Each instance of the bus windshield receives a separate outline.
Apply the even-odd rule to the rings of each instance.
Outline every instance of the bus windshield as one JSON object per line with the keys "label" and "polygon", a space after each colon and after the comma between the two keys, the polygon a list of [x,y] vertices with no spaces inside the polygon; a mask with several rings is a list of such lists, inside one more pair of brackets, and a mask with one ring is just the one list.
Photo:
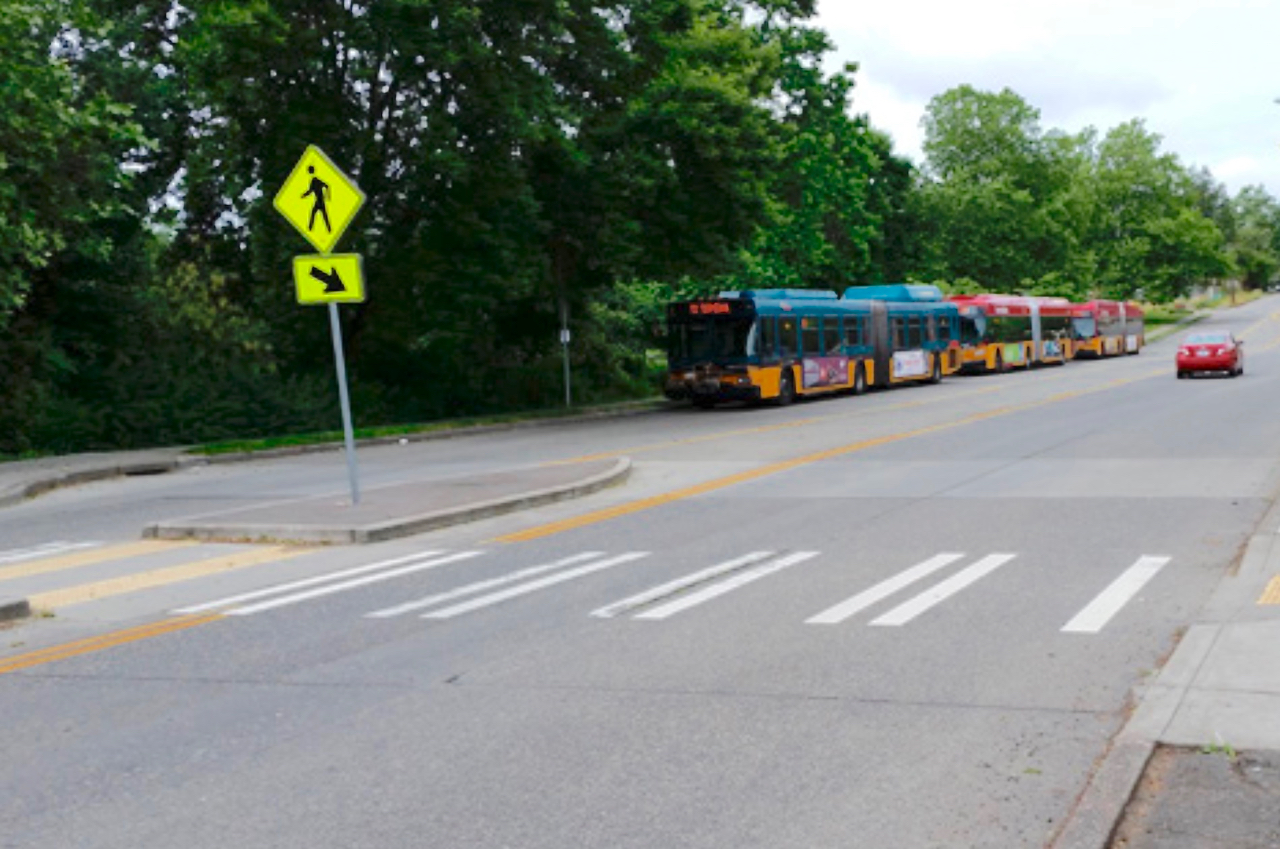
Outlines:
{"label": "bus windshield", "polygon": [[705,317],[672,323],[670,329],[668,354],[672,363],[687,363],[703,361],[725,362],[744,359],[755,354],[754,320],[747,318]]}
{"label": "bus windshield", "polygon": [[1095,319],[1091,317],[1077,317],[1073,319],[1075,338],[1080,339],[1091,339],[1097,335],[1097,327]]}
{"label": "bus windshield", "polygon": [[971,315],[960,315],[960,342],[964,345],[980,345],[986,334],[987,326],[986,317],[980,313],[976,312]]}

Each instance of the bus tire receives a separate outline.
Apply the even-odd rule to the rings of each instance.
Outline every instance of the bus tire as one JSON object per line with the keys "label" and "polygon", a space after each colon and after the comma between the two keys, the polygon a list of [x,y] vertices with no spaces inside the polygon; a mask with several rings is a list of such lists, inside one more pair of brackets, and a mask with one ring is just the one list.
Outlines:
{"label": "bus tire", "polygon": [[932,384],[937,384],[941,382],[942,378],[941,355],[935,355],[933,358],[933,362],[931,374],[929,381]]}
{"label": "bus tire", "polygon": [[855,367],[852,392],[855,396],[865,394],[867,387],[865,369],[863,363],[858,363]]}
{"label": "bus tire", "polygon": [[775,401],[776,405],[781,407],[790,405],[795,400],[795,392],[794,381],[791,367],[784,367],[781,373],[779,388],[779,393]]}
{"label": "bus tire", "polygon": [[706,410],[707,409],[712,409],[716,404],[715,398],[708,396],[695,396],[693,400],[693,405],[697,408]]}

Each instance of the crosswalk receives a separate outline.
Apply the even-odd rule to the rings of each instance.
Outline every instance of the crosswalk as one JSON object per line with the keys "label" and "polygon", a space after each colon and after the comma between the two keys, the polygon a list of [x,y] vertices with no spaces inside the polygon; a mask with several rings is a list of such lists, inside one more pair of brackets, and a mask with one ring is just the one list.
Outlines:
{"label": "crosswalk", "polygon": [[[511,563],[512,551],[430,549],[261,587],[174,608],[170,612],[180,615],[252,616],[438,570],[448,578],[458,573],[443,568],[470,563],[483,569],[487,577],[458,583],[441,578],[446,587],[364,612],[362,618],[375,621],[407,616],[446,621],[495,607],[630,564],[644,564],[646,571],[659,571],[680,555],[640,551],[586,551],[556,555],[527,565]],[[959,600],[1002,571],[1034,568],[1034,559],[1010,551],[973,555],[950,550],[935,554],[865,586],[848,588],[850,594],[798,621],[805,626],[900,628],[928,619],[932,610]],[[589,617],[606,620],[664,621],[716,603],[732,604],[728,597],[758,582],[840,561],[837,556],[813,550],[755,550],[728,557],[615,599],[602,599],[582,612]],[[297,556],[305,551],[257,548],[208,555],[186,565],[172,565],[43,594],[44,601],[72,603],[145,589],[176,580],[187,580]],[[185,544],[131,543],[111,547],[87,542],[54,542],[0,552],[0,593],[7,578],[23,578],[127,556],[144,558],[177,551]],[[1056,629],[1067,635],[1088,635],[1101,633],[1173,559],[1168,556],[1143,554],[1126,567]],[[821,585],[830,585],[829,572]]]}

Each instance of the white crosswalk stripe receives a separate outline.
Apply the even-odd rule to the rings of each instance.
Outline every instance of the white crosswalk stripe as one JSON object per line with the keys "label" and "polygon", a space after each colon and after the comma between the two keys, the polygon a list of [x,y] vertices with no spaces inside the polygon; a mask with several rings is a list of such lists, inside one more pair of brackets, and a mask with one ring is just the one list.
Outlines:
{"label": "white crosswalk stripe", "polygon": [[274,596],[309,587],[325,586],[266,602],[225,611],[229,615],[244,615],[384,580],[477,556],[484,552],[474,551],[442,556],[440,551],[427,551],[279,585],[174,610],[174,614],[189,614],[230,607],[248,601]]}
{"label": "white crosswalk stripe", "polygon": [[1143,555],[1068,622],[1060,631],[1067,633],[1097,633],[1170,561],[1171,557]]}
{"label": "white crosswalk stripe", "polygon": [[583,566],[556,573],[544,578],[519,585],[453,606],[423,614],[421,618],[446,619],[489,606],[554,585],[648,556],[649,552],[630,552]]}
{"label": "white crosswalk stripe", "polygon": [[0,564],[20,562],[93,547],[101,544],[96,542],[75,543],[59,541],[26,548],[0,552]]}
{"label": "white crosswalk stripe", "polygon": [[810,624],[838,624],[851,616],[962,558],[964,554],[954,553],[941,553],[904,571],[806,620]]}
{"label": "white crosswalk stripe", "polygon": [[664,619],[677,613],[717,597],[786,568],[817,556],[819,552],[803,551],[782,557],[774,561],[737,574],[727,579],[681,597],[664,605],[652,608],[636,615],[636,619],[657,620]]}
{"label": "white crosswalk stripe", "polygon": [[993,554],[985,557],[869,623],[874,626],[899,626],[903,625],[984,577],[1015,558],[1016,554]]}
{"label": "white crosswalk stripe", "polygon": [[638,608],[726,573],[757,562],[773,555],[771,551],[758,551],[674,580],[593,611],[590,615],[601,618],[611,618]]}
{"label": "white crosswalk stripe", "polygon": [[592,551],[570,556],[547,564],[523,569],[495,578],[476,582],[465,586],[366,614],[367,618],[389,618],[424,608],[523,579],[603,556],[603,552]]}

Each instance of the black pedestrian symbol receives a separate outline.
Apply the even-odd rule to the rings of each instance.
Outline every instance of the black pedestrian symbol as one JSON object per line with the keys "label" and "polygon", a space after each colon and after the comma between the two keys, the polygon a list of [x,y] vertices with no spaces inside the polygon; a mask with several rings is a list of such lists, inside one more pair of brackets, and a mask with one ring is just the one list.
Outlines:
{"label": "black pedestrian symbol", "polygon": [[314,195],[313,205],[310,214],[308,232],[314,228],[316,216],[322,215],[327,230],[332,234],[332,228],[326,207],[330,192],[327,183],[315,176],[315,166],[308,166],[308,173],[313,175],[308,190],[300,197],[305,198],[309,195]]}

